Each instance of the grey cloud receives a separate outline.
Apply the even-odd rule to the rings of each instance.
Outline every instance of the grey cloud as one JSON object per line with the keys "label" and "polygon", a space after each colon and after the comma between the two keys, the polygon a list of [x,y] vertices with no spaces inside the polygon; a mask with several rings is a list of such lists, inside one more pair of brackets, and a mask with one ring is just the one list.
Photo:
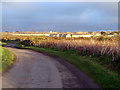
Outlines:
{"label": "grey cloud", "polygon": [[[16,30],[19,28],[25,30],[35,30],[35,29],[39,31],[45,29],[49,29],[47,30],[53,29],[57,31],[69,31],[86,30],[90,30],[109,29],[117,29],[117,18],[118,20],[117,13],[117,7],[118,9],[117,3],[95,3],[42,3],[38,2],[40,3],[4,3],[3,6],[3,30],[6,30],[6,25],[11,27],[17,27],[17,29],[13,28],[12,30]],[[9,30],[11,30],[10,28]]]}

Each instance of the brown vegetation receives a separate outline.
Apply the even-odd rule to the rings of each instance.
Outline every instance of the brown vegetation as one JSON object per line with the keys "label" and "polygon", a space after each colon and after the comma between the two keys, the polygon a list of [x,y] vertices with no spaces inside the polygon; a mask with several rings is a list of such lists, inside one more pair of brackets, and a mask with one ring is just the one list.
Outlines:
{"label": "brown vegetation", "polygon": [[119,39],[118,35],[117,37],[105,37],[105,36],[89,38],[69,38],[53,37],[47,37],[31,36],[17,36],[7,35],[3,35],[2,39],[3,41],[10,40],[21,41],[21,43],[27,46],[33,45],[34,46],[42,47],[55,48],[62,50],[73,50],[77,52],[85,52],[87,54],[105,55],[112,57],[112,61],[118,61],[120,56],[119,42]]}

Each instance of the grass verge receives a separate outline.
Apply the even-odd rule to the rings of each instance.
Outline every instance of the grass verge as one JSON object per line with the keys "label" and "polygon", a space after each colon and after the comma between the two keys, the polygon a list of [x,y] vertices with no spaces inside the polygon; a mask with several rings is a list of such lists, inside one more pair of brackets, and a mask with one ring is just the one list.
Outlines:
{"label": "grass verge", "polygon": [[54,55],[58,56],[63,59],[68,61],[69,62],[73,64],[78,68],[87,74],[92,78],[93,78],[94,82],[98,84],[101,88],[120,88],[120,78],[117,72],[111,70],[106,67],[105,67],[97,62],[96,62],[93,60],[91,59],[95,59],[97,58],[86,57],[80,56],[76,54],[71,53],[68,51],[64,51],[64,52],[54,49],[45,48],[33,47],[34,46],[27,47],[23,45],[22,48],[20,44],[18,47],[21,48],[31,49],[36,51],[43,52],[44,52],[50,55]]}
{"label": "grass verge", "polygon": [[2,52],[0,56],[1,60],[0,66],[1,64],[0,71],[4,70],[2,71],[4,71],[8,66],[12,64],[14,59],[14,55],[8,50],[7,49],[0,46],[1,49],[0,50]]}
{"label": "grass verge", "polygon": [[8,43],[5,43],[0,41],[0,46],[4,46]]}

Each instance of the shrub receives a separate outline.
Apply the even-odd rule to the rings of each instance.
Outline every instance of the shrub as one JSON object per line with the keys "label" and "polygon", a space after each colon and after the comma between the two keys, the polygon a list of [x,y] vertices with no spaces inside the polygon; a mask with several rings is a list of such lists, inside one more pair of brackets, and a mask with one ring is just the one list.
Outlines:
{"label": "shrub", "polygon": [[32,45],[32,41],[28,40],[25,40],[20,43],[21,44],[22,44],[26,46],[31,46]]}

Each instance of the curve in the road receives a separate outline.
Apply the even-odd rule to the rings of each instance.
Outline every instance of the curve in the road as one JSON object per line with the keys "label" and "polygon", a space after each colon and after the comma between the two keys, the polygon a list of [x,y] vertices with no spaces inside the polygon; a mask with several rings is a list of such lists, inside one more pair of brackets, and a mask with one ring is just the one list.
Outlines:
{"label": "curve in the road", "polygon": [[6,48],[8,49],[12,52],[17,56],[17,58],[13,67],[7,71],[8,72],[3,73],[2,80],[2,87],[5,88],[98,88],[98,85],[95,84],[91,78],[79,70],[74,66],[65,61],[58,58],[59,59],[55,60],[56,59],[49,56],[47,56],[41,53],[36,52],[31,50],[22,49],[10,48]]}

